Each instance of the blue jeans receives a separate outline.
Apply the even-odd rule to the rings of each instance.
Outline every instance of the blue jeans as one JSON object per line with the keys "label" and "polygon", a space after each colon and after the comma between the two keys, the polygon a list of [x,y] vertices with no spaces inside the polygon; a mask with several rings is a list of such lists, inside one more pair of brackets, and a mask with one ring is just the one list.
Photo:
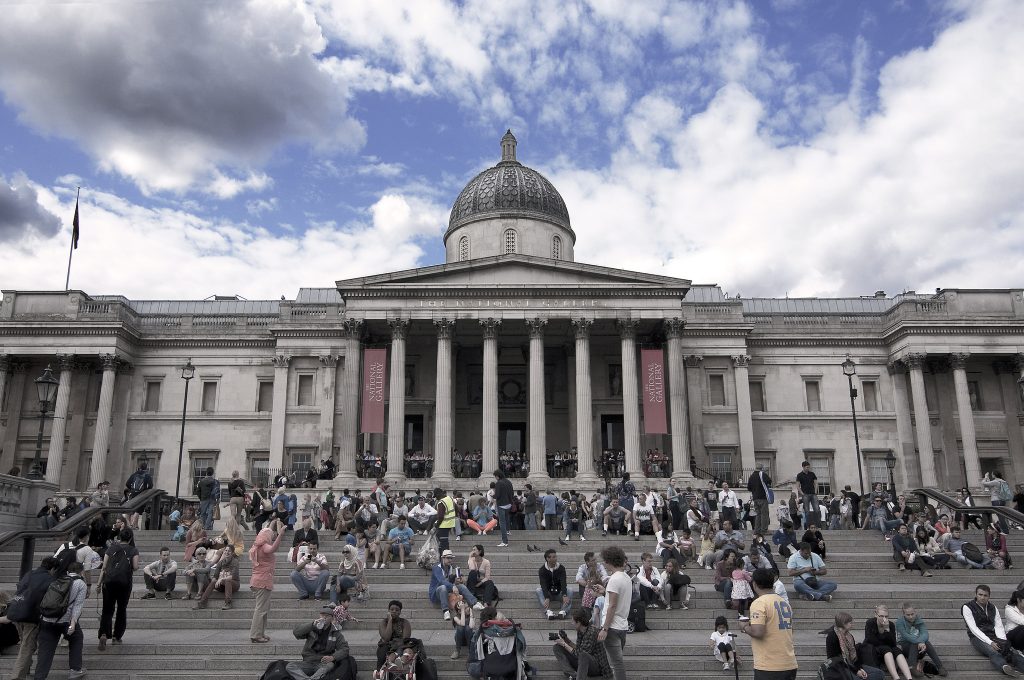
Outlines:
{"label": "blue jeans", "polygon": [[902,519],[897,518],[890,520],[885,520],[881,519],[875,520],[875,527],[884,535],[892,531],[894,531],[903,524]]}
{"label": "blue jeans", "polygon": [[537,530],[537,519],[536,512],[524,512],[524,525],[526,530]]}
{"label": "blue jeans", "polygon": [[733,585],[731,579],[725,579],[719,584],[715,586],[715,589],[723,594],[723,598],[726,604],[731,603],[731,594]]}
{"label": "blue jeans", "polygon": [[509,540],[509,530],[510,518],[509,511],[511,506],[497,506],[497,515],[502,537],[501,543],[508,544]]}
{"label": "blue jeans", "polygon": [[299,593],[307,597],[312,596],[317,598],[321,597],[324,591],[330,575],[329,571],[322,571],[315,580],[306,579],[301,572],[293,570],[290,575],[291,581]]}
{"label": "blue jeans", "polygon": [[448,601],[448,597],[451,591],[455,589],[460,593],[471,606],[476,605],[478,600],[464,584],[441,584],[435,588],[432,599],[435,602],[440,604],[442,612],[449,611]]}
{"label": "blue jeans", "polygon": [[[566,597],[569,599],[558,602],[549,599],[549,608],[556,613],[567,614],[571,610],[572,598],[572,591],[567,591]],[[540,606],[542,610],[546,609],[544,605],[545,593],[541,587],[537,587],[535,592]],[[554,608],[560,604],[562,605],[560,609],[556,609]]]}
{"label": "blue jeans", "polygon": [[627,631],[611,628],[608,631],[604,644],[609,664],[613,673],[613,680],[626,680],[625,666],[623,656],[623,649],[625,645],[627,635]]}
{"label": "blue jeans", "polygon": [[[867,675],[866,680],[886,680],[886,672],[880,669],[872,666],[862,665],[862,668]],[[916,662],[910,664],[912,668]]]}
{"label": "blue jeans", "polygon": [[213,529],[213,515],[214,501],[211,499],[206,499],[199,502],[199,516],[203,521],[203,527],[208,531]]}
{"label": "blue jeans", "polygon": [[809,494],[805,493],[803,496],[803,519],[805,527],[812,523],[819,525],[821,524],[821,519],[819,503],[816,494]]}
{"label": "blue jeans", "polygon": [[801,576],[794,578],[794,587],[800,594],[809,596],[814,600],[820,600],[834,592],[838,588],[837,583],[820,579],[818,579],[819,587],[816,589],[811,588]]}
{"label": "blue jeans", "polygon": [[987,656],[992,664],[997,670],[1001,670],[1004,665],[1010,664],[1019,671],[1024,671],[1024,657],[1020,652],[1014,651],[1012,654],[1012,660],[1007,660],[1001,652],[994,650],[991,646],[984,643],[972,634],[969,637],[971,645],[981,654]]}
{"label": "blue jeans", "polygon": [[955,556],[956,560],[967,567],[975,569],[982,569],[991,565],[992,560],[990,556],[982,552],[982,562],[980,563],[969,560],[964,555],[962,551],[956,551]]}
{"label": "blue jeans", "polygon": [[[993,514],[992,517],[999,527],[1000,532],[1005,534],[1009,532],[1009,528],[1004,518],[1001,516]],[[1000,500],[991,500],[991,506],[998,507],[1006,506],[1006,501]]]}
{"label": "blue jeans", "polygon": [[349,576],[339,576],[335,586],[330,589],[330,599],[333,604],[339,604],[339,591],[346,591],[357,586],[357,582]]}
{"label": "blue jeans", "polygon": [[925,652],[920,654],[917,643],[901,642],[900,646],[904,654],[908,661],[909,666],[913,668],[922,656],[926,656],[930,657],[935,666],[941,668],[943,665],[931,641],[923,643],[927,646]]}

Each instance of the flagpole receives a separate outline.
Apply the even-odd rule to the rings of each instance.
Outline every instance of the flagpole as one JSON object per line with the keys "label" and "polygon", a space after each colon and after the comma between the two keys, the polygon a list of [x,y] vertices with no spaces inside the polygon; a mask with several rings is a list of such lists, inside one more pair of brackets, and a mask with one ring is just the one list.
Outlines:
{"label": "flagpole", "polygon": [[73,224],[73,231],[70,245],[65,290],[68,291],[69,287],[71,266],[73,254],[76,244],[76,240],[74,230],[77,229],[77,223],[79,218],[78,211],[80,192],[80,185],[77,189],[76,195],[75,224]]}

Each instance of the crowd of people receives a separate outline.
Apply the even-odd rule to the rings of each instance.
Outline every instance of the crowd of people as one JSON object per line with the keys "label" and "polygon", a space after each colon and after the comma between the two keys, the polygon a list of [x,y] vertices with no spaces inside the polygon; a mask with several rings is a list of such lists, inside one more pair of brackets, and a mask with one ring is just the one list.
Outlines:
{"label": "crowd of people", "polygon": [[[749,638],[755,679],[795,678],[790,594],[808,601],[831,601],[841,585],[829,578],[827,532],[850,523],[890,543],[897,569],[928,575],[956,564],[975,569],[1012,567],[1006,533],[998,522],[986,523],[984,549],[960,539],[973,515],[911,505],[878,486],[854,505],[849,493],[817,498],[814,476],[806,463],[797,477],[798,497],[778,506],[779,529],[767,535],[772,483],[763,467],[750,476],[747,503],[726,483],[702,489],[681,488],[670,478],[664,490],[635,486],[626,472],[610,492],[590,494],[515,489],[503,468],[496,471],[487,491],[465,494],[436,489],[422,493],[394,491],[379,478],[370,490],[309,495],[302,505],[286,487],[269,494],[261,485],[251,488],[235,472],[223,498],[211,469],[198,481],[199,509],[174,508],[170,540],[181,543],[144,558],[135,547],[132,517],[102,516],[80,529],[19,583],[18,594],[36,610],[27,614],[9,610],[0,624],[16,620],[22,641],[13,677],[24,678],[36,652],[36,680],[47,678],[59,638],[68,639],[70,678],[82,677],[83,634],[79,622],[84,601],[95,592],[102,605],[96,636],[99,651],[120,645],[126,635],[133,583],[144,584],[143,599],[192,599],[194,609],[208,608],[215,599],[228,611],[241,587],[240,567],[247,559],[252,568],[248,584],[255,598],[249,640],[266,644],[276,566],[287,559],[296,599],[318,603],[310,621],[296,626],[292,635],[305,643],[300,657],[282,670],[298,680],[337,670],[356,672],[342,630],[359,621],[351,605],[369,602],[371,572],[416,563],[431,568],[426,594],[452,629],[452,659],[465,655],[471,677],[487,676],[487,656],[496,650],[486,636],[510,624],[500,611],[502,574],[490,562],[483,536],[500,535],[499,550],[509,547],[511,531],[544,528],[563,546],[598,531],[642,543],[632,564],[620,545],[585,553],[578,567],[562,564],[557,547],[526,546],[537,557],[536,607],[549,620],[572,620],[577,636],[559,634],[552,651],[562,670],[576,677],[626,678],[622,650],[638,609],[688,609],[692,604],[688,565],[711,570],[724,607],[736,613],[739,632]],[[865,623],[863,643],[853,641],[854,618],[840,611],[824,639],[828,663],[867,680],[916,678],[926,671],[947,675],[942,660],[912,602],[907,601],[894,621],[883,603]],[[973,647],[1009,676],[1024,670],[1024,590],[1015,592],[1001,614],[989,600],[990,590],[981,584],[961,610]],[[402,616],[402,601],[391,600],[378,626],[377,668],[400,668],[423,659],[425,650],[409,643],[415,622]],[[725,670],[744,662],[728,617],[719,616],[707,644]],[[222,532],[213,532],[213,515],[222,503],[228,512]],[[109,485],[101,485],[88,502],[109,505]],[[141,492],[148,472],[131,482],[125,495]],[[1005,496],[998,474],[985,476],[996,495]],[[423,564],[422,555],[433,540],[437,543],[436,560]],[[247,550],[242,532],[251,522],[258,534]],[[451,547],[465,536],[467,549],[461,556]],[[833,526],[833,502],[839,501],[840,526]],[[54,608],[50,589],[61,589],[62,602]],[[323,549],[331,539],[343,543],[338,551]]]}

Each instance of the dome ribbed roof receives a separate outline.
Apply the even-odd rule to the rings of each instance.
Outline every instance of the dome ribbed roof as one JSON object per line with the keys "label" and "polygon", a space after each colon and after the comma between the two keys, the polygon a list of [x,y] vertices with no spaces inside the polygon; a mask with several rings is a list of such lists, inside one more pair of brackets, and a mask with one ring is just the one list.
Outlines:
{"label": "dome ribbed roof", "polygon": [[502,139],[502,160],[495,166],[481,172],[468,183],[456,200],[451,211],[448,232],[469,222],[496,217],[524,217],[548,221],[571,230],[569,216],[563,199],[551,183],[538,172],[518,162],[515,157],[516,140],[509,130]]}

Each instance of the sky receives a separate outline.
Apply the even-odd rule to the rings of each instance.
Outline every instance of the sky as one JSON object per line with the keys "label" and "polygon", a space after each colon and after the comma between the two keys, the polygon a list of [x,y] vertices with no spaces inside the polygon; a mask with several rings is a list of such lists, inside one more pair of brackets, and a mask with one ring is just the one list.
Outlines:
{"label": "sky", "polygon": [[1019,0],[773,0],[741,1],[599,0],[412,1],[249,0],[4,0],[0,31],[0,290],[63,288],[77,188],[81,186],[79,247],[74,253],[71,288],[138,299],[201,299],[216,294],[258,299],[294,298],[300,287],[331,287],[336,280],[440,263],[450,207],[467,181],[500,159],[499,139],[508,127],[518,137],[518,160],[547,176],[565,199],[576,236],[576,261],[679,277],[745,297],[855,296],[941,288],[1007,288],[1024,286],[1024,6]]}

